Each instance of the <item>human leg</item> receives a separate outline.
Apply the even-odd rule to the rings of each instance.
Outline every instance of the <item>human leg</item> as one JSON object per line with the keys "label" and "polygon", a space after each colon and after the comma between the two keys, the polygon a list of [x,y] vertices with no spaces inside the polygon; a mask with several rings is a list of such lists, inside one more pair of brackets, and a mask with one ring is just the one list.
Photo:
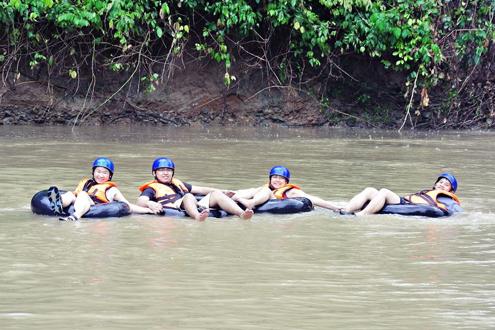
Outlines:
{"label": "human leg", "polygon": [[359,193],[353,197],[351,199],[343,210],[349,213],[357,211],[362,209],[365,204],[372,199],[378,194],[378,190],[372,187],[367,187]]}
{"label": "human leg", "polygon": [[242,210],[237,204],[236,202],[221,192],[219,191],[215,191],[210,193],[209,200],[209,207],[217,207],[222,209],[231,214],[234,214],[246,220],[250,219],[254,213],[252,209],[248,208],[246,210]]}
{"label": "human leg", "polygon": [[[88,192],[82,191],[75,197],[74,204],[74,213],[68,217],[64,217],[58,218],[63,221],[72,220],[70,221],[78,220],[86,213],[87,213],[89,209],[94,203],[87,193]],[[66,201],[68,201],[71,197],[72,196],[68,195],[66,197]],[[62,195],[63,196],[66,194]]]}
{"label": "human leg", "polygon": [[75,202],[76,198],[76,197],[73,192],[69,191],[67,191],[61,195],[62,204],[65,208]]}
{"label": "human leg", "polygon": [[400,204],[400,196],[390,190],[386,189],[380,189],[376,195],[372,198],[367,206],[361,211],[356,213],[356,215],[361,215],[374,214],[378,212],[383,208],[385,204]]}
{"label": "human leg", "polygon": [[192,218],[199,221],[203,221],[207,218],[209,213],[207,209],[200,212],[198,211],[198,207],[196,199],[192,194],[189,193],[185,195],[184,196],[182,200],[182,208],[184,208],[185,212]]}
{"label": "human leg", "polygon": [[253,196],[252,198],[237,197],[235,196],[234,195],[233,200],[242,204],[248,209],[253,209],[258,205],[262,204],[269,200],[271,197],[271,192],[269,188],[265,187],[258,189],[258,190]]}

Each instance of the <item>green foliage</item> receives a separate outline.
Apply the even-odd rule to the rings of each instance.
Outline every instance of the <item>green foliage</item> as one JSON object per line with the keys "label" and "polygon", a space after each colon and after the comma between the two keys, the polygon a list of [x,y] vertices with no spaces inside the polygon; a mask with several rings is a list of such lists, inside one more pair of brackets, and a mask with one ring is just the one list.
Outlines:
{"label": "green foliage", "polygon": [[[66,56],[83,58],[97,48],[105,51],[104,65],[115,71],[153,61],[163,55],[163,46],[174,56],[181,56],[184,45],[193,38],[197,51],[225,65],[225,84],[230,85],[235,78],[230,71],[241,47],[248,54],[260,57],[267,63],[276,58],[277,74],[282,81],[289,81],[288,68],[299,68],[301,76],[307,64],[316,69],[328,60],[343,54],[356,54],[363,57],[376,58],[387,68],[408,73],[412,77],[419,75],[419,83],[425,86],[433,86],[446,76],[445,72],[453,65],[461,65],[465,69],[479,65],[495,37],[494,23],[495,5],[492,0],[476,0],[470,1],[448,0],[443,1],[431,0],[275,0],[271,1],[251,0],[183,0],[161,1],[139,0],[94,0],[76,1],[54,0],[2,0],[0,4],[0,31],[6,31],[0,38],[24,48],[22,53],[29,57],[27,62],[32,69],[43,63],[52,66],[63,62],[64,56],[53,56],[50,47],[64,37],[72,42],[66,48]],[[0,56],[0,62],[5,62],[12,50],[8,50]],[[146,81],[155,83],[148,75]],[[153,53],[155,49],[161,49],[161,53]],[[144,59],[143,53],[150,55]]]}
{"label": "green foliage", "polygon": [[43,62],[47,60],[46,56],[37,52],[33,55],[33,56],[32,60],[29,63],[30,68],[33,69],[35,68],[40,64],[38,63]]}
{"label": "green foliage", "polygon": [[[37,28],[41,24],[51,24],[73,33],[91,31],[111,43],[116,41],[125,48],[132,39],[139,40],[149,33],[151,37],[162,38],[167,35],[177,43],[188,38],[189,28],[194,25],[193,15],[198,14],[206,20],[195,25],[202,26],[202,39],[198,44],[197,49],[205,52],[217,61],[225,63],[227,69],[231,67],[232,57],[228,39],[234,41],[266,34],[265,29],[270,26],[286,40],[295,60],[307,61],[314,67],[319,66],[323,59],[333,53],[355,52],[367,56],[380,58],[384,65],[396,70],[417,71],[424,77],[428,76],[432,68],[443,60],[441,39],[455,31],[455,45],[457,53],[469,63],[476,64],[487,51],[486,43],[492,39],[494,34],[493,23],[490,19],[494,12],[494,5],[490,0],[472,2],[412,0],[377,1],[365,0],[326,0],[314,1],[292,0],[277,0],[268,2],[240,0],[208,1],[192,0],[175,1],[115,0],[61,1],[57,0],[0,1],[0,22],[9,32],[12,42],[19,39],[19,32],[26,33],[30,41],[40,43],[42,39]],[[56,38],[55,33],[44,37]]]}
{"label": "green foliage", "polygon": [[149,94],[156,90],[156,86],[158,85],[159,75],[156,73],[152,73],[150,74],[142,77],[141,80],[145,85],[145,92]]}

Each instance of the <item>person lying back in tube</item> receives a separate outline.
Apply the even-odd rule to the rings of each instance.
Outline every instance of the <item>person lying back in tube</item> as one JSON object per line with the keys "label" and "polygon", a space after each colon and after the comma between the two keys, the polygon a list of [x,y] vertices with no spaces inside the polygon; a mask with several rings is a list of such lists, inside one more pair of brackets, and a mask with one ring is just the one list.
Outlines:
{"label": "person lying back in tube", "polygon": [[418,205],[430,205],[441,209],[449,215],[455,213],[462,211],[459,198],[455,195],[458,185],[456,178],[451,173],[442,173],[437,178],[432,189],[423,190],[413,194],[402,197],[390,190],[383,188],[379,190],[371,187],[366,188],[358,194],[354,196],[340,212],[342,214],[368,215],[378,213],[386,204],[401,205],[413,204]]}
{"label": "person lying back in tube", "polygon": [[[162,212],[169,208],[184,211],[193,219],[201,221],[205,220],[209,214],[208,208],[220,208],[231,214],[236,215],[243,219],[250,219],[254,213],[252,209],[243,210],[230,198],[218,189],[193,185],[181,181],[174,177],[175,171],[175,164],[170,158],[164,157],[160,157],[155,159],[152,165],[152,174],[155,179],[140,186],[141,195],[138,199],[137,204],[144,207],[148,207],[155,212]],[[207,195],[198,202],[193,194]]]}
{"label": "person lying back in tube", "polygon": [[264,203],[270,199],[282,199],[302,197],[309,199],[314,205],[336,211],[340,209],[332,203],[316,196],[305,193],[299,186],[289,183],[291,175],[289,169],[283,166],[278,165],[271,168],[269,172],[269,183],[260,187],[241,190],[236,191],[232,198],[234,200],[242,204],[248,208],[253,208],[256,206]]}
{"label": "person lying back in tube", "polygon": [[66,207],[74,203],[74,213],[69,216],[58,218],[63,221],[77,221],[87,213],[92,205],[105,203],[109,203],[113,201],[120,201],[129,205],[131,212],[138,213],[157,213],[146,207],[142,207],[131,203],[130,204],[117,187],[116,183],[111,181],[115,169],[114,164],[109,158],[103,157],[99,157],[94,160],[92,164],[92,179],[85,178],[80,181],[74,192],[68,191],[61,195],[62,206]]}

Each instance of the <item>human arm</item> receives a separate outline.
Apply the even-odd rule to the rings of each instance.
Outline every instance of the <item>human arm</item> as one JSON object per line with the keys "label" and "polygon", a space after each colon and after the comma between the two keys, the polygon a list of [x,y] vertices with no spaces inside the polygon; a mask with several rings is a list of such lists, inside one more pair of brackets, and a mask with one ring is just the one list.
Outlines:
{"label": "human arm", "polygon": [[136,204],[140,207],[144,207],[148,208],[153,212],[151,213],[157,214],[163,211],[163,207],[160,203],[152,201],[151,201],[149,197],[144,195],[141,195],[138,199]]}
{"label": "human arm", "polygon": [[123,195],[119,190],[114,187],[110,189],[114,189],[116,190],[113,194],[112,200],[114,200],[119,201],[125,203],[129,206],[132,213],[147,214],[156,214],[160,212],[162,210],[155,209],[157,210],[153,210],[146,205],[137,205],[129,202]]}
{"label": "human arm", "polygon": [[237,199],[235,198],[244,198],[249,199],[254,197],[255,195],[262,187],[258,188],[251,188],[234,191],[235,194],[231,197],[235,200]]}
{"label": "human arm", "polygon": [[313,205],[329,209],[336,212],[339,211],[339,208],[329,201],[323,200],[322,198],[308,194],[301,190],[297,189],[290,189],[286,194],[288,198],[303,197],[308,198],[313,204]]}
{"label": "human arm", "polygon": [[208,187],[198,186],[191,186],[190,192],[193,194],[206,195],[211,192],[216,191],[221,191],[220,189]]}
{"label": "human arm", "polygon": [[151,208],[145,207],[140,206],[132,203],[128,203],[129,206],[132,213],[147,214],[157,214],[161,212],[161,209],[160,211],[156,210],[152,210]]}
{"label": "human arm", "polygon": [[224,194],[236,201],[240,198],[245,199],[250,199],[254,197],[263,187],[258,187],[260,188],[252,188],[237,190],[221,190]]}
{"label": "human arm", "polygon": [[235,201],[244,205],[246,208],[253,209],[257,206],[262,204],[269,200],[269,199],[273,197],[271,191],[268,187],[262,186],[263,187],[247,189],[237,191],[232,198]]}

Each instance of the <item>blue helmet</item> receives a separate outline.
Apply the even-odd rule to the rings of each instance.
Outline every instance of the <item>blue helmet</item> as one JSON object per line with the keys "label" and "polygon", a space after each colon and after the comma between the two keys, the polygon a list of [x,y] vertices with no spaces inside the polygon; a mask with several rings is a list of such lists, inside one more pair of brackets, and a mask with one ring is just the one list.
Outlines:
{"label": "blue helmet", "polygon": [[99,157],[95,159],[92,164],[92,170],[95,171],[93,170],[97,167],[103,167],[109,170],[112,176],[114,172],[114,164],[109,158],[103,157]]}
{"label": "blue helmet", "polygon": [[446,172],[439,175],[436,181],[437,182],[442,178],[444,178],[448,180],[451,184],[452,188],[453,193],[454,192],[457,190],[458,184],[456,178],[451,174]]}
{"label": "blue helmet", "polygon": [[269,173],[269,177],[271,178],[271,176],[276,175],[282,176],[283,177],[287,179],[287,182],[289,182],[290,178],[290,172],[287,167],[281,166],[273,166]]}
{"label": "blue helmet", "polygon": [[169,158],[164,157],[160,157],[155,159],[152,165],[152,170],[153,172],[160,168],[169,168],[173,170],[175,170],[175,165],[173,161]]}

